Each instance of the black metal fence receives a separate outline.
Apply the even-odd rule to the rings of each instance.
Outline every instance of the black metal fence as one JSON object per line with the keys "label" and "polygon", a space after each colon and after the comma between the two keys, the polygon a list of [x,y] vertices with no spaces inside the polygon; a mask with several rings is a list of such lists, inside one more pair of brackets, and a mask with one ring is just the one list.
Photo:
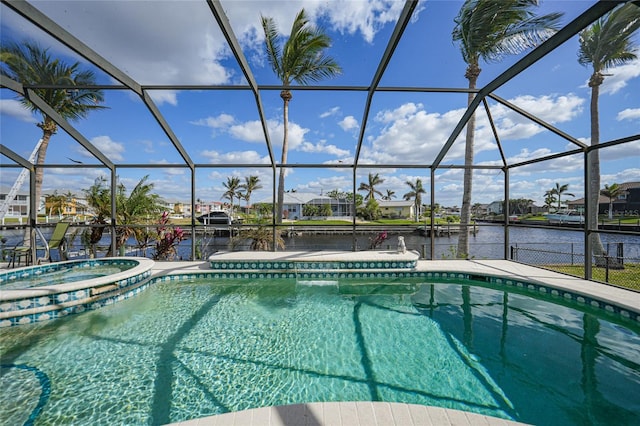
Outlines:
{"label": "black metal fence", "polygon": [[[617,242],[604,243],[605,254],[598,256],[592,255],[592,267],[591,272],[593,280],[611,284],[640,291],[640,256],[636,254],[640,252],[640,244]],[[582,245],[572,243],[560,244],[551,245],[545,244],[516,244],[510,246],[510,258],[515,261],[556,271],[583,278],[585,274],[584,268],[585,258]]]}

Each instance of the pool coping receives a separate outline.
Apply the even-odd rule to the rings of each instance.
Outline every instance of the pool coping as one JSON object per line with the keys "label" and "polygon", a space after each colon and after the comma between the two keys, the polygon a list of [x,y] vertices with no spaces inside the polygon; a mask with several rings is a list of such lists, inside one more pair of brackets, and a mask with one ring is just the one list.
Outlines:
{"label": "pool coping", "polygon": [[467,426],[483,425],[508,426],[524,425],[524,423],[459,410],[413,404],[382,402],[349,401],[345,402],[321,402],[257,408],[173,423],[170,425],[177,426],[226,426],[231,425],[254,426],[297,426],[310,425],[319,426],[323,425],[364,426],[386,425],[411,426],[444,426],[448,425]]}

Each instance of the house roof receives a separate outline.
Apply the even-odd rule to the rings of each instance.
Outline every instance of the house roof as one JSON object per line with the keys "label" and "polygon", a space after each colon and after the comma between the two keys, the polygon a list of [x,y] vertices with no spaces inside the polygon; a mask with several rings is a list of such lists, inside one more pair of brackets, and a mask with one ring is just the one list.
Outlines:
{"label": "house roof", "polygon": [[379,207],[402,207],[413,206],[415,201],[409,200],[395,201],[380,200],[378,203]]}

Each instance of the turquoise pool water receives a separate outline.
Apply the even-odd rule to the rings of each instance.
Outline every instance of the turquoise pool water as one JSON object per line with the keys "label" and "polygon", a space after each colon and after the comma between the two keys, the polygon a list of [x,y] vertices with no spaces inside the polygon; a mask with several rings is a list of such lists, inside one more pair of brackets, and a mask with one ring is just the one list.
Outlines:
{"label": "turquoise pool water", "polygon": [[22,289],[56,285],[88,280],[105,276],[111,275],[129,270],[138,265],[138,262],[114,262],[95,260],[89,261],[82,261],[53,264],[45,271],[38,273],[30,272],[23,277],[20,276],[0,281],[0,290]]}
{"label": "turquoise pool water", "polygon": [[560,299],[551,300],[467,283],[425,283],[418,280],[400,279],[392,283],[343,283],[279,281],[226,281],[215,284],[202,280],[157,283],[137,297],[101,309],[47,323],[0,329],[0,355],[2,362],[0,405],[0,424],[149,424],[160,424],[255,407],[317,401],[364,400],[397,401],[457,408],[534,424],[639,424],[640,416],[640,328],[637,323]]}

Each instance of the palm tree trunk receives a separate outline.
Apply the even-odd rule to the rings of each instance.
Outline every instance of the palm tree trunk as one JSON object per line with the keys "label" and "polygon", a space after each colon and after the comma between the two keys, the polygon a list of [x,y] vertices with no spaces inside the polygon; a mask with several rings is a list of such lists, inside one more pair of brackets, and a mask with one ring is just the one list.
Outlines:
{"label": "palm tree trunk", "polygon": [[[44,122],[37,125],[43,129],[42,143],[38,149],[36,161],[35,176],[35,188],[34,192],[35,210],[34,215],[37,223],[37,218],[42,190],[44,170],[43,165],[44,165],[48,146],[51,137],[56,131],[56,124],[49,117],[45,117]],[[22,245],[25,246],[30,246],[36,242],[31,242],[30,232],[25,232]]]}
{"label": "palm tree trunk", "polygon": [[291,92],[287,90],[283,90],[280,95],[284,102],[283,111],[283,141],[281,161],[281,167],[279,172],[278,193],[277,197],[276,222],[278,224],[282,223],[283,209],[285,186],[285,169],[283,166],[287,163],[288,145],[288,118],[289,102],[292,97]]}
{"label": "palm tree trunk", "polygon": [[[469,253],[469,243],[467,226],[470,224],[470,216],[473,178],[473,171],[470,167],[473,165],[474,153],[475,121],[475,111],[467,123],[466,128],[466,133],[464,181],[463,194],[460,218],[460,224],[461,228],[459,234],[457,254],[457,258],[467,258]],[[477,72],[473,72],[471,64],[466,74],[469,81],[469,89],[475,89],[477,80],[480,70],[476,65]],[[468,95],[468,106],[473,101],[475,94],[471,92]]]}
{"label": "palm tree trunk", "polygon": [[[591,178],[587,184],[590,192],[587,200],[589,208],[589,217],[585,219],[588,221],[589,228],[594,230],[598,228],[599,197],[600,191],[600,173],[599,150],[593,150],[589,155],[587,160]],[[591,117],[591,145],[595,146],[599,144],[599,109],[598,105],[599,95],[599,88],[603,80],[603,76],[598,72],[594,72],[589,82],[591,89],[590,113]],[[599,233],[593,233],[590,237],[596,266],[604,266],[606,262],[605,255],[606,255]]]}

